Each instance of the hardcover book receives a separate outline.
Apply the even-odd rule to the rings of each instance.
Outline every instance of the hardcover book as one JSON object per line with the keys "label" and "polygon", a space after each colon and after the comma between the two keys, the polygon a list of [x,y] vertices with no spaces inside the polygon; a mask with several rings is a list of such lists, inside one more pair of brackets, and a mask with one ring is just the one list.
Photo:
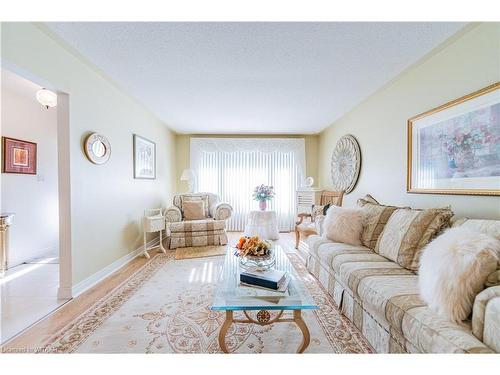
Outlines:
{"label": "hardcover book", "polygon": [[271,289],[276,290],[280,289],[281,284],[286,280],[286,273],[278,270],[271,269],[264,271],[245,271],[240,273],[240,282],[247,284],[259,286]]}

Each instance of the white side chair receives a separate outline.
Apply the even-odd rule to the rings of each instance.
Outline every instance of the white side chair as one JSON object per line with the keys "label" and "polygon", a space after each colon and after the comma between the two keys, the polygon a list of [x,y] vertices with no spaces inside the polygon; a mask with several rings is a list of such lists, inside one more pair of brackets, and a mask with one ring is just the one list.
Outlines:
{"label": "white side chair", "polygon": [[[167,253],[163,245],[163,241],[162,232],[166,229],[165,216],[163,216],[161,207],[157,209],[146,209],[144,212],[143,224],[144,240],[144,249],[143,251],[146,258],[150,258],[148,251],[153,249],[158,248],[164,253]],[[147,246],[147,233],[152,233],[154,232],[159,232],[159,245],[154,246],[149,248]]]}

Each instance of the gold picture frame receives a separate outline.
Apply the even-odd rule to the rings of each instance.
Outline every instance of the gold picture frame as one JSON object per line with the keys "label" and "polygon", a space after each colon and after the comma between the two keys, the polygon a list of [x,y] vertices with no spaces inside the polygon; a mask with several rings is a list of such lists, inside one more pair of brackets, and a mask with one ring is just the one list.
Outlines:
{"label": "gold picture frame", "polygon": [[[407,123],[407,193],[467,195],[483,195],[496,196],[500,195],[500,129],[500,119],[498,115],[500,111],[500,81],[482,89],[410,118]],[[491,113],[489,119],[494,119],[489,122],[484,120]],[[481,153],[480,158],[476,154],[478,149]],[[450,135],[451,128],[455,132]],[[485,166],[485,159],[489,164]]]}

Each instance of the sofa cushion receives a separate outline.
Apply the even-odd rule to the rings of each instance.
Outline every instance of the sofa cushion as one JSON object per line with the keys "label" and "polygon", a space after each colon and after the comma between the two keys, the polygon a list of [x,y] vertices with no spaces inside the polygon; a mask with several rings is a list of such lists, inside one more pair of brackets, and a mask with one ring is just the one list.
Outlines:
{"label": "sofa cushion", "polygon": [[398,209],[393,212],[376,244],[375,251],[387,258],[410,270],[414,271],[418,270],[420,254],[424,246],[429,242],[444,228],[448,226],[453,213],[449,208],[442,209],[427,209],[423,210],[411,209]]}
{"label": "sofa cushion", "polygon": [[225,220],[215,220],[211,218],[207,219],[187,221],[169,223],[169,229],[171,233],[178,232],[191,232],[210,231],[225,230]]}
{"label": "sofa cushion", "polygon": [[205,204],[202,200],[198,200],[196,201],[183,201],[182,207],[182,211],[185,220],[200,220],[205,218],[205,210],[204,206]]}
{"label": "sofa cushion", "polygon": [[182,202],[186,200],[203,200],[205,203],[205,213],[206,217],[210,217],[210,208],[217,204],[219,199],[217,195],[212,193],[207,193],[201,192],[199,193],[193,193],[179,194],[174,196],[173,201],[173,205],[177,207],[182,211]]}
{"label": "sofa cushion", "polygon": [[327,268],[331,266],[334,257],[344,254],[373,254],[373,251],[365,247],[336,242],[327,239],[321,236],[315,235],[309,237],[306,241],[309,248],[309,253],[317,257],[322,265]]}
{"label": "sofa cushion", "polygon": [[365,221],[361,237],[362,245],[371,249],[374,250],[378,239],[393,212],[400,207],[392,206],[387,206],[379,204],[371,195],[368,195],[363,198],[357,200],[358,206],[362,207],[365,217]]}
{"label": "sofa cushion", "polygon": [[[184,207],[186,202],[195,202],[199,201],[203,202],[204,215],[205,219],[209,217],[209,199],[208,195],[202,195],[204,194],[200,195],[181,195],[181,211],[183,211]],[[184,218],[185,216],[184,211],[183,213]]]}
{"label": "sofa cushion", "polygon": [[368,252],[361,249],[357,250],[345,251],[338,251],[331,255],[331,266],[336,273],[340,274],[343,265],[349,263],[363,263],[374,262],[387,264],[392,262],[381,256],[377,254],[372,251]]}
{"label": "sofa cushion", "polygon": [[360,287],[365,283],[374,278],[382,278],[390,283],[398,279],[402,276],[411,276],[416,278],[417,276],[410,271],[393,262],[387,261],[388,260],[383,261],[371,260],[373,261],[348,262],[341,265],[338,275],[340,279],[352,292],[358,299],[363,300],[363,298],[360,294]]}

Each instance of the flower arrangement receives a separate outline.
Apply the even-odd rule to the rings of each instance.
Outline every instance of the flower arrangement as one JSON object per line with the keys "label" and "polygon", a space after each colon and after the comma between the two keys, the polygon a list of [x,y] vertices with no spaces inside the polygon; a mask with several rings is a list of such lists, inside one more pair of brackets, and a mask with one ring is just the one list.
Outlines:
{"label": "flower arrangement", "polygon": [[257,201],[266,201],[271,200],[274,196],[275,194],[273,186],[270,186],[262,184],[254,188],[253,195],[253,199]]}
{"label": "flower arrangement", "polygon": [[476,150],[493,143],[494,144],[497,140],[495,136],[489,130],[485,125],[476,123],[468,127],[459,127],[454,131],[452,135],[442,134],[439,136],[445,151],[450,159],[449,167],[453,169],[464,169],[477,167]]}
{"label": "flower arrangement", "polygon": [[267,241],[262,240],[257,236],[252,237],[241,237],[236,245],[237,252],[235,253],[239,256],[264,256],[269,254],[270,245]]}

